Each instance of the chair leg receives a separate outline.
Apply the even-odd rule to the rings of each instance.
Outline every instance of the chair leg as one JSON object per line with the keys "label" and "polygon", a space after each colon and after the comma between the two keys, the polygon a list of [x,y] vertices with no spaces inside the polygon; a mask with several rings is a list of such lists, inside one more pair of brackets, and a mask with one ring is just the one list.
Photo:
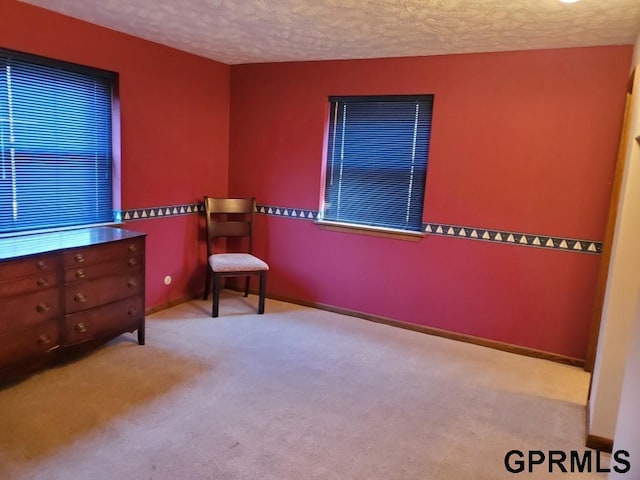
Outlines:
{"label": "chair leg", "polygon": [[211,289],[211,277],[212,273],[211,269],[208,264],[207,266],[207,270],[206,274],[205,287],[203,296],[203,300],[207,300],[209,293]]}
{"label": "chair leg", "polygon": [[248,297],[250,282],[250,280],[251,276],[249,275],[247,276],[246,277],[245,284],[244,297]]}
{"label": "chair leg", "polygon": [[262,271],[260,274],[259,297],[258,314],[264,314],[265,305],[266,283],[266,271]]}
{"label": "chair leg", "polygon": [[212,317],[218,317],[219,309],[219,299],[221,287],[221,276],[213,272],[213,282],[214,286],[213,292],[212,313]]}

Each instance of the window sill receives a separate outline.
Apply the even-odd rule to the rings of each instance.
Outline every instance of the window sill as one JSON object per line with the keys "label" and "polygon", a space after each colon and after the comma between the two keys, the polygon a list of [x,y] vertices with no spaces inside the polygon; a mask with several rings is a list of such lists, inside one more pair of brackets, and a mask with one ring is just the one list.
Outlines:
{"label": "window sill", "polygon": [[411,241],[418,241],[426,235],[422,232],[418,232],[396,229],[380,227],[367,226],[347,223],[335,222],[323,220],[317,220],[315,223],[321,228],[327,230],[348,233],[368,235],[389,238]]}

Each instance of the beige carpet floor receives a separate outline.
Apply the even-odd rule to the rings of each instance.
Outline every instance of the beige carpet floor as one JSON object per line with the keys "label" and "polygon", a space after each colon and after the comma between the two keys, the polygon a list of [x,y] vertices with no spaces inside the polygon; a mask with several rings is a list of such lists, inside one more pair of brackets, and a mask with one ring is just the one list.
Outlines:
{"label": "beige carpet floor", "polygon": [[210,479],[214,480],[383,479],[543,479],[548,478],[603,479],[606,474],[550,474],[540,467],[534,473],[510,474],[504,467],[504,455],[510,450],[584,450],[585,404],[589,375],[577,368],[521,356],[276,301],[268,301],[265,315],[254,315],[255,298],[224,291],[219,319],[210,318],[210,302],[193,301],[147,317],[147,346],[137,346],[134,335],[125,334],[82,359],[38,373],[20,383],[0,389],[0,479]]}

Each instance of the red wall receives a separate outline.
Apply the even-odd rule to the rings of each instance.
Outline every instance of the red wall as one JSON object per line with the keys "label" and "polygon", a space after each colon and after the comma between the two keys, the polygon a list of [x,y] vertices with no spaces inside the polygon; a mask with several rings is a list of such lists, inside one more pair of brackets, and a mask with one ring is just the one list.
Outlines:
{"label": "red wall", "polygon": [[[424,214],[424,221],[602,241],[632,51],[631,46],[603,47],[390,59],[244,65],[231,67],[230,194],[256,196],[260,204],[317,210],[321,193],[322,150],[330,95],[435,93],[434,115]],[[595,279],[600,256],[435,236],[428,236],[417,242],[322,230],[310,221],[261,215],[258,250],[271,264],[268,293],[317,302],[584,359]]]}
{"label": "red wall", "polygon": [[[122,209],[196,203],[205,195],[255,195],[260,203],[317,210],[319,206],[322,153],[329,95],[435,93],[434,120],[424,217],[426,221],[595,240],[602,239],[632,46],[626,46],[377,60],[244,65],[231,67],[11,0],[0,0],[0,46],[120,72],[122,128]],[[321,303],[583,358],[599,256],[433,236],[414,242],[321,230],[311,221],[258,215],[259,252],[271,263],[268,293]],[[196,214],[128,222],[125,227],[148,233],[147,307],[162,306],[198,292],[203,281],[201,220]],[[175,277],[170,287],[161,282],[166,274]]]}
{"label": "red wall", "polygon": [[[120,74],[122,209],[197,203],[205,195],[227,195],[228,167],[229,94],[229,66],[93,25],[12,0],[0,0],[0,47],[8,48],[114,71]],[[147,232],[147,307],[153,307],[169,303],[193,294],[202,288],[204,269],[201,265],[204,255],[199,231],[200,220],[196,214],[175,217],[128,222],[126,228]],[[173,283],[166,287],[162,281],[165,275],[173,275]]]}

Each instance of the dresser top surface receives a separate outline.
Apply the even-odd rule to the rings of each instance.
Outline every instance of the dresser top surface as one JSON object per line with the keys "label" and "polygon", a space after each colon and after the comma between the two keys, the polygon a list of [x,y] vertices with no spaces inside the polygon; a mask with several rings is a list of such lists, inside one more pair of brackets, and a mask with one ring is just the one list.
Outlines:
{"label": "dresser top surface", "polygon": [[117,241],[146,236],[147,234],[113,227],[92,227],[72,230],[0,238],[0,261],[63,250],[96,245]]}

